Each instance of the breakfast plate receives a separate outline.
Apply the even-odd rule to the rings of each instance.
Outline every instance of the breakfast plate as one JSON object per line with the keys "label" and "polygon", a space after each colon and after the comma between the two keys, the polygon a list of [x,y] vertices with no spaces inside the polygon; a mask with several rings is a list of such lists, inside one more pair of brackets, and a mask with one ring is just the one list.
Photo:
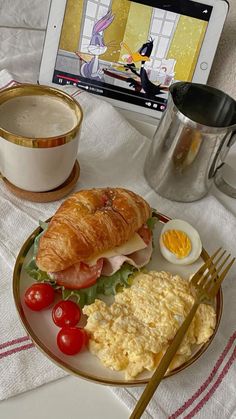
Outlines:
{"label": "breakfast plate", "polygon": [[[135,386],[147,384],[153,372],[146,371],[140,374],[135,379],[125,380],[122,372],[114,371],[103,366],[99,359],[93,355],[86,349],[82,350],[79,354],[71,356],[66,355],[61,352],[57,346],[56,339],[58,331],[58,327],[53,323],[50,308],[38,312],[30,310],[26,305],[24,301],[24,296],[26,289],[35,281],[26,272],[25,268],[32,256],[34,239],[42,231],[40,226],[30,236],[26,241],[20,251],[16,261],[13,276],[13,292],[15,304],[22,323],[25,329],[35,344],[49,359],[69,373],[102,384],[118,386]],[[151,261],[146,267],[148,270],[165,271],[179,275],[186,279],[196,271],[208,257],[208,253],[203,249],[199,260],[190,265],[185,266],[173,264],[164,259],[160,252],[158,242],[161,230],[164,224],[169,221],[168,217],[159,213],[155,213],[158,219],[154,231],[154,249]],[[180,366],[167,373],[165,377],[175,374],[187,368],[203,354],[212,342],[219,326],[222,312],[223,302],[223,296],[220,288],[214,303],[216,314],[216,325],[213,333],[209,340],[203,345],[199,345],[193,350],[190,358]],[[85,322],[84,317],[81,322]],[[60,296],[55,297],[59,300]],[[80,323],[79,325],[84,326],[84,324]]]}

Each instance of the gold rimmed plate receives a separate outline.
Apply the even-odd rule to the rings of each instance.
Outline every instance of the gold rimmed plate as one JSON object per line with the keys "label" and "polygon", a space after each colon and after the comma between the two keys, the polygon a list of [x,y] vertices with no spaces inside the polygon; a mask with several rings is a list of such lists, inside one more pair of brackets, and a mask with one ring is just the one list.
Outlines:
{"label": "gold rimmed plate", "polygon": [[[93,355],[86,349],[74,356],[68,356],[61,353],[56,344],[56,338],[59,328],[53,323],[51,315],[51,308],[36,312],[30,310],[24,303],[24,296],[26,289],[35,281],[25,272],[25,267],[32,256],[34,240],[41,230],[39,226],[30,236],[26,241],[20,251],[16,261],[13,276],[13,292],[15,304],[22,323],[27,332],[35,344],[49,359],[69,373],[102,384],[118,386],[137,386],[146,384],[149,380],[152,374],[151,372],[145,372],[141,374],[135,379],[126,381],[122,372],[113,371],[103,366],[97,357]],[[200,259],[192,265],[185,266],[179,265],[174,265],[166,261],[161,255],[159,249],[158,240],[163,223],[169,222],[169,218],[162,214],[157,213],[158,222],[155,228],[154,237],[155,244],[151,262],[147,265],[146,269],[154,269],[158,271],[164,270],[181,276],[186,279],[197,270],[208,257],[208,253],[203,249]],[[190,359],[177,368],[168,373],[166,377],[173,375],[187,368],[203,354],[212,342],[219,326],[223,305],[223,297],[221,288],[214,302],[216,313],[216,326],[213,334],[207,343],[195,348]]]}

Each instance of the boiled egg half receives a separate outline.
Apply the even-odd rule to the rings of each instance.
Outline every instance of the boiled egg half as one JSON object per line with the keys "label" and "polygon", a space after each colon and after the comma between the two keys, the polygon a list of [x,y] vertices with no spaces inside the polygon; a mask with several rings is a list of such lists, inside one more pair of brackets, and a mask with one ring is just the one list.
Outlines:
{"label": "boiled egg half", "polygon": [[179,219],[174,219],[167,222],[162,229],[159,241],[160,245],[160,249],[161,253],[166,260],[174,264],[185,265],[191,264],[196,261],[199,257],[201,253],[202,249],[202,245],[201,240],[199,234],[195,228],[187,222]]}

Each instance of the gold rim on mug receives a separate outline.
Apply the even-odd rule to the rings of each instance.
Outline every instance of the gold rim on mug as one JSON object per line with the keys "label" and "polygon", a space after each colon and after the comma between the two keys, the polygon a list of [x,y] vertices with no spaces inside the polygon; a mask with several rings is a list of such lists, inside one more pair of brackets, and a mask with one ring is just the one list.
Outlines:
{"label": "gold rim on mug", "polygon": [[[43,230],[39,226],[29,237],[23,245],[17,257],[13,274],[13,295],[15,303],[22,325],[38,349],[49,359],[66,372],[85,379],[91,381],[106,385],[127,387],[140,386],[147,384],[150,378],[128,380],[130,381],[122,380],[111,380],[88,374],[70,365],[59,358],[49,350],[45,344],[40,340],[31,327],[25,315],[20,298],[20,277],[23,266],[24,260],[27,254],[34,242],[35,237]],[[196,353],[188,360],[176,368],[167,373],[162,379],[165,379],[182,371],[195,362],[207,349],[213,340],[217,332],[221,319],[223,307],[223,295],[221,287],[216,297],[216,324],[214,332],[208,341],[200,347]],[[165,223],[170,220],[170,218],[161,213],[155,212],[155,215],[161,223]],[[205,249],[203,249],[201,255],[204,262],[209,258],[209,255]],[[49,222],[50,218],[46,221]]]}
{"label": "gold rim on mug", "polygon": [[58,89],[51,87],[42,85],[28,84],[21,84],[5,89],[0,92],[0,105],[5,102],[13,98],[21,96],[39,95],[43,96],[46,95],[64,100],[75,113],[78,121],[76,125],[69,131],[61,135],[56,136],[52,137],[42,138],[33,138],[35,139],[14,134],[0,127],[0,136],[6,140],[15,144],[18,145],[31,148],[50,148],[60,146],[65,144],[73,140],[76,136],[80,128],[83,117],[83,112],[81,107],[77,101],[72,97],[68,94]]}

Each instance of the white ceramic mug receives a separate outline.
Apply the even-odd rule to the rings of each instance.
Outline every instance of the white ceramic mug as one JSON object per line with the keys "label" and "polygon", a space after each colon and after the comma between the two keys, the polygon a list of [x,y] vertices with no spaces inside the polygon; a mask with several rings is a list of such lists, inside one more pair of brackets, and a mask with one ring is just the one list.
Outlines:
{"label": "white ceramic mug", "polygon": [[3,177],[16,186],[27,191],[40,192],[51,190],[61,185],[69,176],[76,161],[83,113],[79,104],[69,95],[62,91],[51,87],[28,84],[23,84],[0,91],[0,171]]}

